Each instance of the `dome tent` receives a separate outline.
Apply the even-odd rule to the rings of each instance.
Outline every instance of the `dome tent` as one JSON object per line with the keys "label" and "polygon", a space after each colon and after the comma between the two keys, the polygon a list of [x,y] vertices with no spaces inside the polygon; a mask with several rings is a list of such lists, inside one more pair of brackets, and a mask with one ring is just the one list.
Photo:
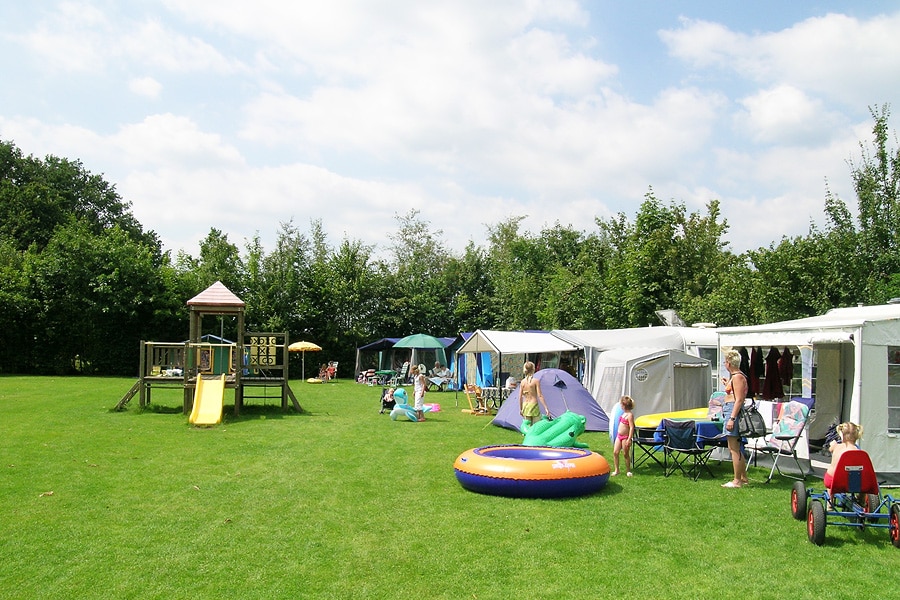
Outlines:
{"label": "dome tent", "polygon": [[[543,396],[553,416],[559,416],[568,410],[586,417],[585,431],[608,431],[609,425],[608,415],[601,408],[588,391],[575,377],[560,369],[547,368],[537,371],[534,376],[540,383]],[[519,431],[522,421],[519,409],[519,387],[504,402],[492,422],[495,425]]]}

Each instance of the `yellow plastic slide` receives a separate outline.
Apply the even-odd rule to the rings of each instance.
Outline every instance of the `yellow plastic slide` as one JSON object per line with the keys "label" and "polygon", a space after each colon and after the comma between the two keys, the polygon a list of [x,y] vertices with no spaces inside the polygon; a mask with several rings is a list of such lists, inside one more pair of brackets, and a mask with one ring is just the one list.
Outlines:
{"label": "yellow plastic slide", "polygon": [[204,379],[201,375],[197,380],[192,411],[188,421],[192,424],[197,425],[215,425],[220,423],[222,417],[225,382],[225,374],[216,379]]}

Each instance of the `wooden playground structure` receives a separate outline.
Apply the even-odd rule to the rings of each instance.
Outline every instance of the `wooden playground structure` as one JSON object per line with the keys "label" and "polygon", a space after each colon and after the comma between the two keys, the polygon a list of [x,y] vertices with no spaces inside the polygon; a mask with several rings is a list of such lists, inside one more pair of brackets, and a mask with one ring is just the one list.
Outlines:
{"label": "wooden playground structure", "polygon": [[[299,413],[303,410],[290,387],[288,378],[289,338],[287,332],[244,332],[244,302],[218,281],[186,303],[190,310],[190,334],[187,342],[163,342],[141,341],[140,354],[139,378],[114,408],[121,411],[136,394],[142,409],[151,403],[153,388],[183,388],[183,414],[191,414],[199,378],[224,376],[226,389],[234,389],[234,414],[239,415],[245,399],[270,397],[267,392],[271,388],[279,388],[282,409],[287,410],[289,400]],[[232,317],[236,320],[237,341],[230,341],[202,333],[204,316]]]}

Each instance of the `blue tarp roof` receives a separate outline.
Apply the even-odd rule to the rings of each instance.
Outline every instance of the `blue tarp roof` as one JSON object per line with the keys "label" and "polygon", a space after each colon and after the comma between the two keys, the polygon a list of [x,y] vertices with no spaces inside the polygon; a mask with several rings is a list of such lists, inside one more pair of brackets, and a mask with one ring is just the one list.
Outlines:
{"label": "blue tarp roof", "polygon": [[396,342],[403,338],[397,337],[392,338],[382,338],[378,340],[357,348],[360,351],[377,351],[392,348]]}

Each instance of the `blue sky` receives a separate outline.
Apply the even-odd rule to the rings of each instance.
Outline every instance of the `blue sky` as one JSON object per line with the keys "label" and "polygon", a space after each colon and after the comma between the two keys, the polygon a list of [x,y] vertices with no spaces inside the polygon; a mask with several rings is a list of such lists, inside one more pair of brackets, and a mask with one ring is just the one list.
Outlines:
{"label": "blue sky", "polygon": [[571,0],[421,1],[241,2],[236,0],[50,1],[0,4],[0,136],[30,154],[69,157],[112,182],[146,228],[156,231],[168,249],[193,253],[212,226],[240,247],[257,232],[270,250],[281,221],[306,230],[311,219],[321,219],[333,245],[346,236],[383,250],[400,214],[416,208],[452,251],[461,251],[469,240],[485,246],[489,225],[523,215],[522,229],[534,232],[558,222],[588,231],[621,211],[632,219],[650,186],[660,200],[682,202],[692,211],[704,212],[707,201],[718,199],[731,228],[728,238],[734,251],[761,247],[821,224],[826,184],[854,208],[848,161],[860,159],[860,142],[871,139],[870,105],[900,107],[900,9],[895,2],[580,2]]}

